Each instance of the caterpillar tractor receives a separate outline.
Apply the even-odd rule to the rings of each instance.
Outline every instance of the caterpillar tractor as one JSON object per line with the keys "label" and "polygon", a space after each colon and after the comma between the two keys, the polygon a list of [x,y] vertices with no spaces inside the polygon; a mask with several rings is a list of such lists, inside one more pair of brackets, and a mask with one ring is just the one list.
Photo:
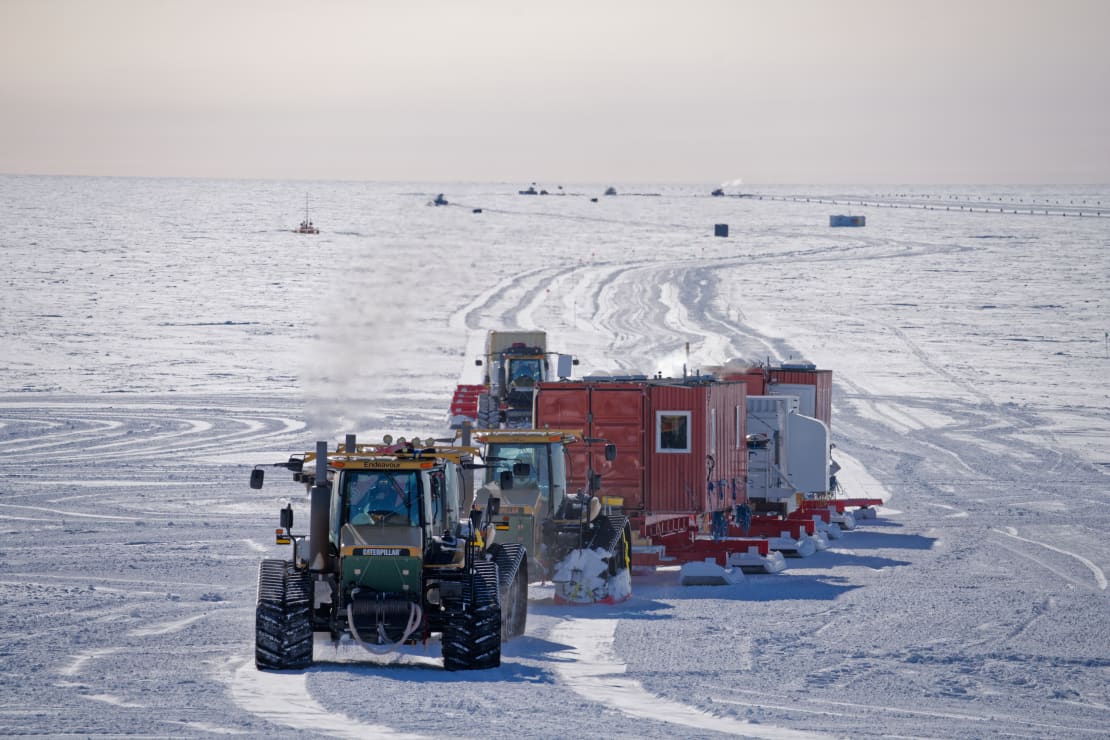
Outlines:
{"label": "caterpillar tractor", "polygon": [[556,603],[616,603],[631,596],[631,531],[627,517],[612,511],[611,502],[599,495],[600,476],[589,469],[587,491],[568,491],[569,445],[603,445],[605,459],[615,460],[616,446],[599,439],[585,439],[577,431],[507,429],[476,431],[485,464],[484,484],[476,492],[474,507],[483,513],[497,509],[487,517],[496,530],[498,542],[518,544],[534,555],[543,579],[554,582]]}
{"label": "caterpillar tractor", "polygon": [[[381,654],[440,635],[444,667],[450,671],[491,668],[500,665],[501,642],[524,633],[527,614],[528,555],[522,543],[494,543],[500,501],[492,497],[483,511],[464,514],[477,448],[437,445],[431,440],[387,440],[381,445],[358,444],[351,434],[345,443],[329,454],[327,442],[318,442],[316,451],[295,455],[273,467],[286,467],[311,493],[309,534],[293,534],[293,508],[288,504],[282,511],[275,542],[293,545],[290,559],[266,559],[259,566],[256,612],[256,666],[261,669],[298,669],[312,664],[314,633],[328,633],[335,645],[349,638],[372,653]],[[256,466],[251,475],[251,488],[262,488],[265,466]]]}

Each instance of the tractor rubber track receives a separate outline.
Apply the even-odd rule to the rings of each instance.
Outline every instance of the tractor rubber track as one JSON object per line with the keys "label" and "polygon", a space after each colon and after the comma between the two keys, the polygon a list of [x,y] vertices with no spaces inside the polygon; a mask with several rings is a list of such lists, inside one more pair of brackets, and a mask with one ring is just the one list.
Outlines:
{"label": "tractor rubber track", "polygon": [[497,566],[502,609],[502,642],[525,633],[527,616],[528,580],[527,552],[521,544],[517,543],[497,544],[490,548],[494,562]]}
{"label": "tractor rubber track", "polygon": [[268,559],[261,562],[259,568],[256,614],[256,667],[266,670],[284,670],[305,668],[313,663],[312,603],[313,585],[310,574],[296,570],[290,561]]}
{"label": "tractor rubber track", "polygon": [[447,617],[442,640],[442,650],[445,669],[449,671],[489,669],[500,666],[502,622],[500,596],[496,564],[492,562],[478,562],[474,564],[474,572],[465,584],[462,601],[451,606],[456,610]]}

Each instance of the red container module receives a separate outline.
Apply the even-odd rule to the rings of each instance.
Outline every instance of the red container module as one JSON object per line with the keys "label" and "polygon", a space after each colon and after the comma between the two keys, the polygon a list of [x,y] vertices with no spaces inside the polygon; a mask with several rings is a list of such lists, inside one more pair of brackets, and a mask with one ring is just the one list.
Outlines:
{"label": "red container module", "polygon": [[702,378],[637,380],[605,379],[540,383],[537,396],[535,421],[537,428],[582,429],[587,438],[602,438],[617,445],[618,455],[614,461],[605,461],[601,444],[573,446],[570,486],[582,487],[590,468],[601,474],[601,494],[623,499],[623,513],[650,521],[652,516],[722,511],[745,499],[747,466],[746,431],[746,384]]}

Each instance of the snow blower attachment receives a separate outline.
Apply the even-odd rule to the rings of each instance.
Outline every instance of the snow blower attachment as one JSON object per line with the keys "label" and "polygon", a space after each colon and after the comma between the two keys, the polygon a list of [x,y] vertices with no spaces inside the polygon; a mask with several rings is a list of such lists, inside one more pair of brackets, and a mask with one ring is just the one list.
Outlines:
{"label": "snow blower attachment", "polygon": [[555,563],[551,579],[556,588],[555,603],[583,604],[596,603],[614,604],[627,599],[631,594],[631,558],[630,531],[627,518],[617,514],[601,514],[602,504],[600,499],[585,493],[570,495],[553,521],[555,532],[554,555]]}
{"label": "snow blower attachment", "polygon": [[[276,541],[294,546],[291,560],[269,559],[261,562],[256,610],[256,665],[262,669],[302,669],[313,662],[313,633],[328,633],[335,644],[347,638],[373,653],[384,653],[439,633],[446,670],[484,669],[500,665],[501,642],[524,632],[527,612],[528,552],[521,544],[495,542],[495,523],[500,501],[491,497],[485,511],[464,515],[463,502],[469,498],[468,470],[478,449],[437,445],[433,440],[387,440],[381,445],[361,445],[351,436],[331,454],[323,441],[316,450],[280,463],[311,491],[310,535],[293,535],[293,509],[283,508]],[[251,474],[251,488],[262,488],[264,471],[257,467]]]}

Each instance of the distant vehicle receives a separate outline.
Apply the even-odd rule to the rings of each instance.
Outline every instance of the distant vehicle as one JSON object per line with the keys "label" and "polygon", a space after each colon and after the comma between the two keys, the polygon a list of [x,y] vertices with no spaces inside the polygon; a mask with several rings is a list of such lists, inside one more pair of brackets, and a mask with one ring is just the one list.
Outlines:
{"label": "distant vehicle", "polygon": [[442,206],[450,204],[445,198],[444,194],[440,192],[436,197],[431,203],[432,205],[437,206]]}

